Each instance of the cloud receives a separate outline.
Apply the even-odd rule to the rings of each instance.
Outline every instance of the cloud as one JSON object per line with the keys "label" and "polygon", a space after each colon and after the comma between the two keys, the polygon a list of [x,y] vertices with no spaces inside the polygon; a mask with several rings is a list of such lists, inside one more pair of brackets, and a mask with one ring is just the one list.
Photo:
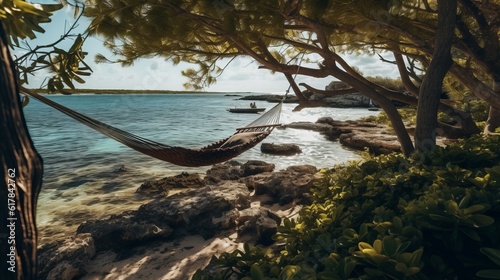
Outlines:
{"label": "cloud", "polygon": [[[82,77],[86,80],[86,84],[76,84],[80,88],[135,89],[151,89],[184,90],[183,84],[189,81],[181,75],[181,71],[190,68],[197,68],[197,66],[183,63],[174,65],[163,58],[156,57],[148,59],[141,59],[137,61],[130,67],[122,67],[118,64],[95,64],[92,58],[99,52],[112,59],[112,55],[103,45],[102,39],[96,38],[89,38],[84,45],[84,50],[89,52],[86,61],[94,71],[90,77]],[[273,73],[268,70],[258,68],[259,64],[250,58],[246,57],[240,57],[231,61],[222,74],[217,79],[217,83],[204,90],[208,91],[247,92],[267,92],[283,93],[289,88],[289,83],[281,73]],[[357,66],[366,76],[381,76],[398,77],[396,66],[381,62],[377,56],[355,55],[342,55],[350,65]],[[54,24],[46,27],[47,32],[42,36],[45,40],[37,40],[35,44],[45,44],[60,36],[65,25],[65,21],[72,17],[67,10],[54,17]],[[327,84],[336,79],[332,77],[318,79],[312,77],[296,76],[297,83],[303,82],[322,90]],[[46,73],[39,73],[31,79],[30,86],[38,87],[46,76]],[[316,63],[308,63],[304,61],[301,66],[317,67]],[[224,67],[229,60],[223,59],[219,66]],[[317,61],[319,56],[313,56]],[[390,58],[390,54],[386,54],[387,58]],[[86,27],[84,22],[81,27]]]}

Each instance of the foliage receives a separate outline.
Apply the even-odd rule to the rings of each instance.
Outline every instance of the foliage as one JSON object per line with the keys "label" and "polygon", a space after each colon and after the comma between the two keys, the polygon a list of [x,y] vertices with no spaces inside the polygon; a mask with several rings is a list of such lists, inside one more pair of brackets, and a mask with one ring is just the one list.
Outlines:
{"label": "foliage", "polygon": [[295,220],[285,219],[275,238],[279,245],[275,252],[265,252],[260,249],[246,246],[244,252],[224,253],[218,260],[217,270],[226,273],[215,275],[199,270],[192,279],[227,279],[234,274],[239,279],[483,279],[497,279],[500,272],[500,145],[500,136],[485,138],[477,136],[443,148],[439,147],[431,154],[417,154],[411,158],[405,158],[398,154],[383,155],[364,162],[352,163],[345,167],[321,171],[321,181],[314,190],[312,204],[303,208],[299,217]]}
{"label": "foliage", "polygon": [[366,77],[369,81],[374,83],[391,90],[399,92],[403,92],[406,91],[406,90],[400,78],[397,78],[397,79],[379,76],[374,76],[376,77]]}
{"label": "foliage", "polygon": [[[26,39],[34,39],[37,37],[36,33],[43,33],[46,31],[39,25],[50,22],[53,12],[60,10],[63,6],[62,4],[34,4],[19,0],[5,0],[0,7],[0,18],[5,29],[10,47],[23,54],[15,57],[14,62],[16,64],[18,76],[18,81],[21,86],[29,83],[29,76],[40,70],[48,70],[52,75],[47,82],[48,91],[53,92],[58,91],[64,93],[66,86],[72,89],[76,89],[73,82],[84,83],[82,76],[89,76],[92,70],[84,61],[86,54],[82,49],[86,37],[81,34],[72,34],[80,18],[83,14],[83,10],[79,3],[73,4],[75,15],[75,22],[62,34],[60,38],[50,44],[31,47],[28,41],[22,41]],[[74,39],[73,43],[67,51],[57,46],[66,39]]]}
{"label": "foliage", "polygon": [[[401,116],[402,120],[408,125],[413,125],[413,127],[416,123],[416,110],[415,108],[411,108],[407,107],[409,108],[398,108],[398,111]],[[382,124],[391,125],[386,113],[382,111],[376,116],[372,116],[366,117],[362,119],[363,121],[380,123]]]}
{"label": "foliage", "polygon": [[483,100],[477,99],[473,99],[463,105],[464,107],[464,111],[469,112],[472,116],[474,120],[479,122],[488,120],[488,115],[489,105],[485,102]]}
{"label": "foliage", "polygon": [[35,32],[43,33],[44,29],[40,27],[40,23],[50,22],[50,17],[53,11],[59,10],[63,6],[60,4],[33,4],[20,0],[3,0],[0,9],[0,18],[5,29],[5,31],[8,36],[9,44],[19,46],[20,39],[23,40],[27,38],[32,39],[36,38]]}

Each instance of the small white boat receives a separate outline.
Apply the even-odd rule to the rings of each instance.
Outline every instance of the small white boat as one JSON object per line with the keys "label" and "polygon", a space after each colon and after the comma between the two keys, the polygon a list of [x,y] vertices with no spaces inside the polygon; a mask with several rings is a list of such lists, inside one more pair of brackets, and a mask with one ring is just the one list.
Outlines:
{"label": "small white boat", "polygon": [[258,113],[263,112],[267,109],[265,108],[229,108],[228,111],[232,113]]}

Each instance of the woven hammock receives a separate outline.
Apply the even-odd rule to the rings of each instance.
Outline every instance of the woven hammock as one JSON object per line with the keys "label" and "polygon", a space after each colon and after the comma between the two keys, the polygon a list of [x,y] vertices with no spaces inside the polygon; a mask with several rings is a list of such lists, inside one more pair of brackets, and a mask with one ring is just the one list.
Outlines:
{"label": "woven hammock", "polygon": [[233,158],[239,155],[255,146],[267,137],[275,127],[280,126],[279,121],[281,112],[282,102],[279,103],[257,119],[243,128],[237,128],[235,133],[229,137],[207,146],[201,148],[191,149],[171,146],[152,141],[103,123],[68,108],[27,89],[22,89],[24,93],[38,100],[43,103],[56,109],[95,130],[135,150],[144,154],[179,166],[194,167],[210,165],[223,162]]}

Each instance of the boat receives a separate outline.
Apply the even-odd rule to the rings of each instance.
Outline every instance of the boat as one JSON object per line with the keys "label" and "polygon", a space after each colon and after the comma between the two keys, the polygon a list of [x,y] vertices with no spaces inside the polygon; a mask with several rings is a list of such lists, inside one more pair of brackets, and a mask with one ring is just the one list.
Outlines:
{"label": "boat", "polygon": [[267,109],[265,108],[229,108],[228,111],[232,113],[258,113],[263,112]]}

